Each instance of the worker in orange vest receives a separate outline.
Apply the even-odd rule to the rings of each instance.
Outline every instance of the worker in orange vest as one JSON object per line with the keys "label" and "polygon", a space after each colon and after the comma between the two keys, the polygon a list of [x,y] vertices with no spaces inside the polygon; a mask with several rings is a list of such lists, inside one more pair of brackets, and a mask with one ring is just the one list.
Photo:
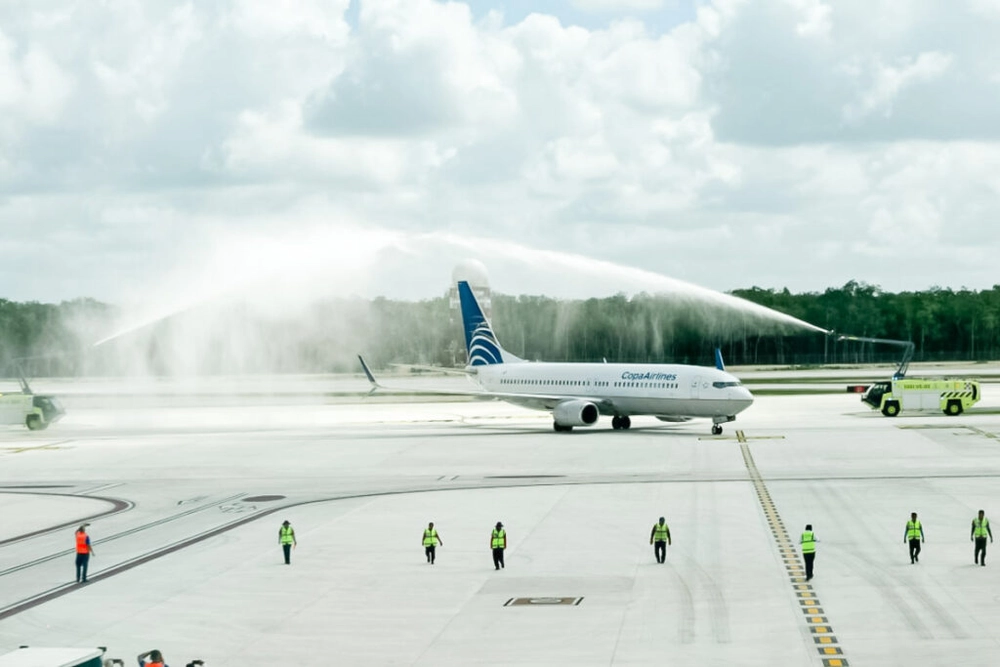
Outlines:
{"label": "worker in orange vest", "polygon": [[[137,655],[138,666],[142,667],[166,667],[162,653],[156,649]],[[150,661],[146,661],[147,657]]]}
{"label": "worker in orange vest", "polygon": [[86,529],[89,524],[82,524],[75,533],[76,573],[76,583],[86,583],[87,579],[87,573],[90,556],[94,554],[91,544],[90,538],[87,534]]}

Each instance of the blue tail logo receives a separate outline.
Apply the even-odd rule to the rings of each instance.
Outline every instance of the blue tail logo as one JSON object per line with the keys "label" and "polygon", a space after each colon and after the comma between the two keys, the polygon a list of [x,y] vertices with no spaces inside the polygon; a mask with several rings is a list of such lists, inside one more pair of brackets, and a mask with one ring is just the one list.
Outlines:
{"label": "blue tail logo", "polygon": [[500,345],[474,294],[466,281],[457,282],[465,339],[470,366],[477,366],[499,364],[509,361],[521,361],[504,350]]}

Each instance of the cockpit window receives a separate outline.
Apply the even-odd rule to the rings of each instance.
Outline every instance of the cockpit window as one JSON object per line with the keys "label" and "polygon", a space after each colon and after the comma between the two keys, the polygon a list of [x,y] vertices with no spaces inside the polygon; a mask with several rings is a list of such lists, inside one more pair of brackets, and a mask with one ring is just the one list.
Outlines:
{"label": "cockpit window", "polygon": [[742,385],[739,381],[723,382],[725,381],[717,381],[713,383],[713,387],[721,389],[721,388],[732,387],[737,387]]}

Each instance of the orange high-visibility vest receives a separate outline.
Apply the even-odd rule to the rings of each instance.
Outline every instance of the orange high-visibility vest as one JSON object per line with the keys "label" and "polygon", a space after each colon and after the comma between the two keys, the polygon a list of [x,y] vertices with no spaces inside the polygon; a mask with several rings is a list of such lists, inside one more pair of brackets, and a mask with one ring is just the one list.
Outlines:
{"label": "orange high-visibility vest", "polygon": [[76,554],[89,554],[89,546],[87,543],[88,537],[86,533],[82,531],[77,531],[75,535],[76,537]]}

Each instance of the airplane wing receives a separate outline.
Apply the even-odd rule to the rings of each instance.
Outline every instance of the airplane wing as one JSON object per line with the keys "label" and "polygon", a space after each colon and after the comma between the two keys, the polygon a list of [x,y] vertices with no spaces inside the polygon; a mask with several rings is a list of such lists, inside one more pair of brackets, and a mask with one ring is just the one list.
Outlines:
{"label": "airplane wing", "polygon": [[470,368],[465,368],[443,367],[426,365],[410,364],[390,364],[395,367],[409,369],[424,372],[442,373],[443,374],[468,376],[476,374],[474,370]]}
{"label": "airplane wing", "polygon": [[552,410],[559,404],[571,400],[582,400],[590,402],[596,405],[602,414],[614,414],[613,402],[603,397],[591,397],[575,395],[547,394],[532,394],[512,392],[492,392],[481,390],[422,389],[414,388],[398,388],[386,387],[377,381],[364,359],[359,355],[359,360],[366,376],[372,387],[368,395],[376,393],[393,394],[415,394],[445,396],[459,396],[470,397],[485,400],[501,400],[534,409],[545,410]]}

